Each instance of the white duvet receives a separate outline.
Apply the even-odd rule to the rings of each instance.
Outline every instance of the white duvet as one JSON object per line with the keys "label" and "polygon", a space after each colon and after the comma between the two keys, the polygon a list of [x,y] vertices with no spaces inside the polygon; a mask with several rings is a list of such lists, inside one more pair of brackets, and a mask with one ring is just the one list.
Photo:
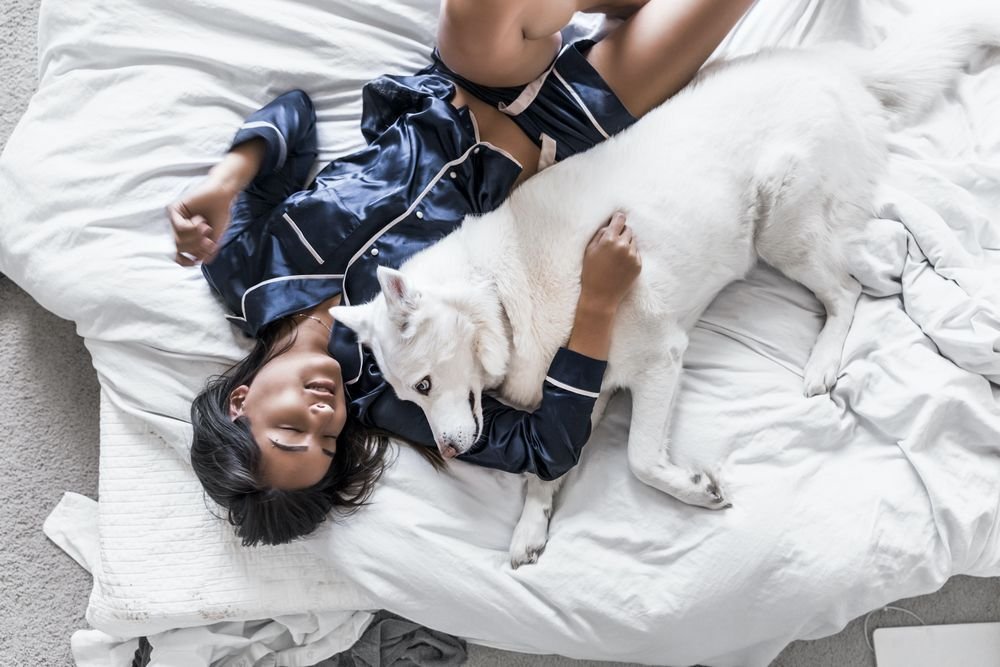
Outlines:
{"label": "white duvet", "polygon": [[[382,72],[413,72],[428,61],[438,2],[153,0],[45,1],[39,16],[39,88],[0,159],[0,269],[51,311],[75,322],[93,358],[103,392],[98,566],[87,616],[93,627],[121,638],[149,634],[166,648],[173,628],[297,615],[292,639],[312,649],[282,654],[279,664],[309,664],[351,645],[374,609],[383,608],[474,642],[522,651],[659,665],[765,666],[791,640],[837,633],[851,618],[892,600],[937,590],[951,574],[1000,576],[1000,388],[1000,269],[1000,69],[964,76],[957,87],[921,124],[894,135],[891,174],[870,233],[853,253],[854,269],[866,287],[845,349],[843,371],[832,395],[803,399],[801,371],[824,311],[807,291],[763,267],[722,293],[692,335],[674,426],[674,455],[703,467],[719,466],[735,507],[717,514],[680,504],[631,478],[625,457],[628,396],[616,397],[558,500],[546,551],[538,564],[510,570],[506,549],[522,503],[520,478],[459,463],[440,475],[404,447],[365,510],[304,542],[277,548],[244,549],[207,510],[187,461],[189,401],[205,379],[245,353],[249,344],[228,324],[199,271],[173,265],[171,236],[163,208],[219,158],[244,117],[283,91],[303,87],[317,103],[321,165],[359,145],[360,85]],[[917,0],[760,0],[720,52],[730,54],[837,37],[871,45]],[[268,652],[251,638],[244,647],[200,656],[205,664],[252,664]]]}

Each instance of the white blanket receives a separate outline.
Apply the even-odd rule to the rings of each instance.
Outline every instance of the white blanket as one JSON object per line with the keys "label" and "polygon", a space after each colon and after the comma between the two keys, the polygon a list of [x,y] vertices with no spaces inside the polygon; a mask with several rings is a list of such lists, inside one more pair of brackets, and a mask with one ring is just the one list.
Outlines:
{"label": "white blanket", "polygon": [[[557,503],[546,553],[536,565],[511,571],[505,551],[522,503],[519,478],[459,463],[438,475],[405,447],[366,509],[301,544],[246,550],[208,512],[187,461],[189,401],[205,379],[245,353],[249,344],[227,324],[199,271],[175,266],[164,207],[217,159],[246,115],[287,89],[304,88],[317,102],[321,164],[359,145],[360,86],[382,72],[411,72],[428,62],[437,2],[153,0],[45,1],[40,13],[39,89],[0,159],[0,269],[50,310],[75,322],[91,353],[104,395],[99,519],[100,559],[87,617],[95,628],[123,638],[184,627],[309,612],[350,626],[342,644],[361,633],[369,609],[383,608],[474,642],[531,652],[656,664],[766,665],[790,640],[834,634],[856,615],[895,599],[937,590],[951,574],[1000,575],[1000,406],[1000,298],[1000,69],[970,75],[921,123],[894,136],[891,176],[869,236],[855,249],[855,270],[866,286],[846,348],[842,375],[831,397],[802,398],[800,372],[823,319],[822,308],[807,291],[764,268],[723,292],[692,335],[673,433],[677,458],[719,466],[736,507],[718,514],[684,506],[632,479],[624,455],[628,396],[616,398]],[[917,0],[761,0],[720,52],[732,54],[841,36],[870,46]]]}

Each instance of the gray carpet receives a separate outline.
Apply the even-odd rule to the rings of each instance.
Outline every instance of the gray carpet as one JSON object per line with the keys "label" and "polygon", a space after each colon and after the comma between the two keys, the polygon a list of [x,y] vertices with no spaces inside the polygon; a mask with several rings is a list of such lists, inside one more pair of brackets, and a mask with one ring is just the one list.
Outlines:
{"label": "gray carpet", "polygon": [[[0,593],[0,667],[73,665],[68,638],[74,630],[87,627],[84,616],[91,585],[90,576],[43,536],[40,525],[67,489],[96,498],[98,462],[98,383],[87,352],[73,325],[44,310],[7,279],[0,276],[0,469]],[[0,146],[5,144],[36,86],[36,25],[39,0],[7,0],[3,5],[0,26],[0,61],[4,90],[0,100]],[[939,593],[897,603],[932,623],[947,623],[1000,620],[1000,579],[953,578]],[[875,664],[862,635],[860,618],[839,634],[817,641],[792,643],[771,667],[868,667]],[[469,664],[476,666],[575,667],[617,664],[568,660],[560,657],[525,655],[469,646]],[[874,616],[873,625],[911,625],[909,617],[894,612]]]}

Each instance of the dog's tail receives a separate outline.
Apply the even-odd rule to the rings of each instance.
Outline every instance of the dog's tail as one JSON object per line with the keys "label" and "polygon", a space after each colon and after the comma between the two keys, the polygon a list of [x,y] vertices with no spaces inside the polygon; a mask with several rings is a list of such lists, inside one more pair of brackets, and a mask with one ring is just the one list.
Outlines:
{"label": "dog's tail", "polygon": [[859,73],[866,87],[878,98],[885,108],[904,121],[919,115],[958,78],[959,73],[982,52],[1000,47],[1000,4],[993,0],[961,0],[950,2],[936,2],[937,9],[920,9],[902,23],[878,46],[859,62]]}

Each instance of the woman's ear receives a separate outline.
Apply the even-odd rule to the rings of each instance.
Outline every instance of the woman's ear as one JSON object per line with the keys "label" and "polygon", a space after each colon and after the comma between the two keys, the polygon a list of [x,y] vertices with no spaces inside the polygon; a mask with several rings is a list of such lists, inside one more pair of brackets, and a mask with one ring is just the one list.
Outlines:
{"label": "woman's ear", "polygon": [[244,415],[244,402],[249,389],[249,385],[240,385],[232,391],[229,397],[229,416],[233,420]]}

